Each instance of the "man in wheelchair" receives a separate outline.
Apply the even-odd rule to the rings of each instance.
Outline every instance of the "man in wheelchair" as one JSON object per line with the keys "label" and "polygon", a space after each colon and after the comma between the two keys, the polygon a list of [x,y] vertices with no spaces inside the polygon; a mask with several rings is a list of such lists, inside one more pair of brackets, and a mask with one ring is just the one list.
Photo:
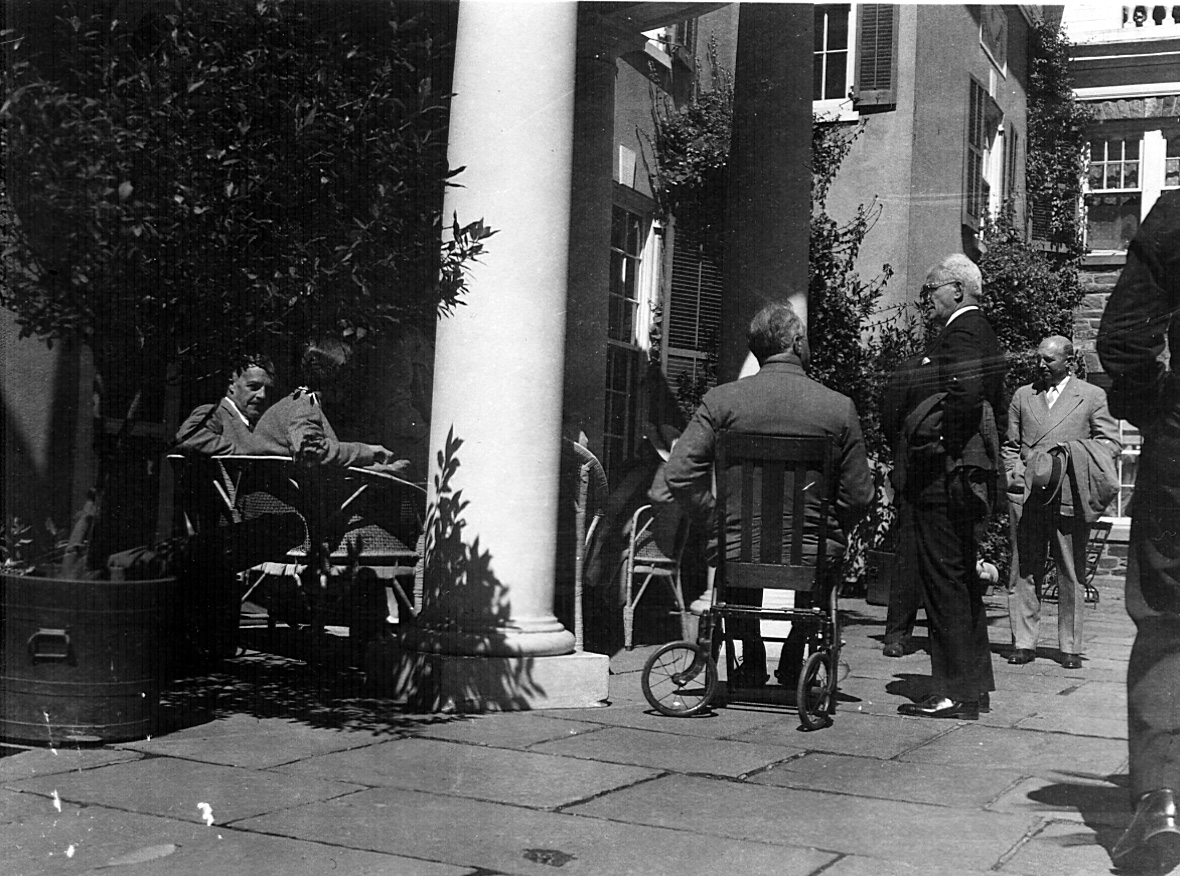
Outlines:
{"label": "man in wheelchair", "polygon": [[[826,555],[842,555],[848,532],[869,506],[874,492],[857,412],[851,399],[807,377],[808,352],[805,326],[788,303],[772,303],[755,315],[748,329],[749,348],[761,366],[757,373],[709,390],[667,462],[666,479],[674,497],[696,520],[710,520],[717,509],[712,481],[718,437],[724,431],[782,436],[829,437],[833,443],[838,486],[830,506]],[[767,682],[765,647],[756,622],[742,624],[743,660],[738,681],[744,686],[756,686]],[[819,511],[819,498],[809,493],[805,508],[804,550],[815,556]],[[783,684],[792,685],[802,659],[802,646],[787,642],[776,677]],[[731,506],[727,511],[727,560],[736,558],[739,512]],[[744,590],[732,595],[754,605],[761,604],[761,590]],[[726,476],[735,496],[740,470],[729,466]],[[784,506],[784,531],[790,532],[792,508]],[[710,557],[716,557],[716,545],[710,544]]]}

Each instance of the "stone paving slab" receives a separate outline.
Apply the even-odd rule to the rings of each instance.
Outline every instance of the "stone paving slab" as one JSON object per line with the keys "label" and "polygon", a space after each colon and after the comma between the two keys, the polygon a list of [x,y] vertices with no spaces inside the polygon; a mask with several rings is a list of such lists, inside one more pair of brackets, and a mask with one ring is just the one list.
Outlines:
{"label": "stone paving slab", "polygon": [[603,728],[598,732],[534,746],[532,750],[555,755],[642,766],[659,770],[738,777],[802,754],[804,749],[798,747],[686,737],[679,738],[675,745],[670,745],[666,734],[628,728]]}
{"label": "stone paving slab", "polygon": [[952,728],[954,722],[922,721],[908,720],[896,715],[846,714],[838,710],[832,725],[819,731],[803,732],[796,727],[783,724],[769,725],[753,729],[736,737],[742,741],[767,744],[792,745],[810,750],[878,758],[891,758],[929,742]]}
{"label": "stone paving slab", "polygon": [[202,821],[204,814],[198,804],[205,803],[210,807],[215,824],[224,824],[239,819],[356,791],[362,785],[229,767],[160,757],[73,773],[42,777],[10,783],[10,787],[46,796],[57,793],[63,801],[102,805],[189,821]]}
{"label": "stone paving slab", "polygon": [[657,771],[631,766],[598,763],[543,754],[485,747],[425,739],[402,739],[354,750],[311,758],[276,770],[290,777],[328,779],[470,797],[474,799],[509,803],[538,808],[554,808],[659,775]]}
{"label": "stone paving slab", "polygon": [[1068,820],[1082,822],[1093,827],[1102,826],[1117,828],[1119,833],[1131,820],[1128,788],[1112,783],[1107,777],[1074,773],[1053,778],[1035,777],[1023,779],[987,807],[994,811],[1028,815],[1038,815],[1047,820]]}
{"label": "stone paving slab", "polygon": [[[997,769],[1021,771],[1027,774],[1042,774],[1068,771],[1083,763],[1088,771],[1100,774],[1117,772],[1126,760],[1126,744],[1117,741],[1099,738],[1016,730],[1007,730],[970,723],[957,725],[954,732],[943,735],[920,747],[901,755],[900,760],[913,762],[974,765]],[[917,722],[932,723],[926,719],[907,719]]]}
{"label": "stone paving slab", "polygon": [[1013,726],[1019,729],[1063,733],[1083,736],[1100,737],[1125,741],[1128,735],[1126,718],[1091,716],[1080,717],[1076,714],[1063,713],[1038,714],[1019,720]]}
{"label": "stone paving slab", "polygon": [[560,711],[546,713],[528,712],[465,716],[444,724],[436,724],[415,730],[413,736],[501,748],[526,749],[538,743],[561,739],[579,734],[601,730],[603,725],[559,718]]}
{"label": "stone paving slab", "polygon": [[[248,820],[240,826],[272,834],[343,843],[351,847],[386,851],[465,866],[478,863],[487,872],[533,876],[625,876],[702,876],[733,873],[745,876],[810,876],[835,859],[833,854],[803,848],[784,850],[783,846],[711,836],[693,831],[663,829],[631,823],[629,811],[607,812],[603,819],[549,812],[459,798],[381,788]],[[562,862],[559,870],[544,860]],[[546,856],[527,850],[547,850]]]}
{"label": "stone paving slab", "polygon": [[38,776],[80,771],[117,763],[122,763],[140,759],[141,755],[134,752],[105,749],[61,749],[33,749],[0,759],[0,784]]}
{"label": "stone paving slab", "polygon": [[[752,728],[786,720],[797,726],[798,718],[794,712],[779,708],[761,708],[749,705],[731,705],[689,718],[673,718],[656,713],[644,701],[643,706],[613,706],[603,709],[549,711],[536,713],[595,724],[651,730],[669,734],[691,736],[704,736],[712,738],[731,738]],[[640,685],[637,677],[634,685]]]}
{"label": "stone paving slab", "polygon": [[707,835],[789,845],[903,861],[919,857],[953,860],[966,867],[985,870],[999,861],[1029,830],[1036,820],[1005,814],[963,810],[914,803],[872,800],[854,796],[680,776],[669,776],[571,807],[570,812],[623,819],[629,822],[676,828]]}
{"label": "stone paving slab", "polygon": [[860,796],[979,810],[1000,797],[1022,779],[1021,773],[969,767],[906,763],[890,760],[819,753],[812,753],[748,777],[751,783],[853,794]]}
{"label": "stone paving slab", "polygon": [[1092,829],[1072,822],[1052,822],[1020,847],[999,869],[999,873],[1032,876],[1078,876],[1082,874],[1107,874],[1113,871],[1108,849],[1117,841],[1118,831],[1104,835],[1103,840],[1109,846],[1102,845]]}
{"label": "stone paving slab", "polygon": [[843,857],[822,872],[822,876],[985,876],[993,871],[970,869],[942,860],[936,861],[926,865],[916,865],[899,861],[888,861],[864,856],[848,855]]}
{"label": "stone paving slab", "polygon": [[244,716],[235,716],[189,729],[184,733],[124,744],[122,748],[141,752],[254,769],[265,769],[316,755],[374,744],[382,738],[359,733],[313,727],[293,722],[262,721]]}
{"label": "stone paving slab", "polygon": [[[269,836],[215,826],[129,813],[97,806],[90,806],[53,818],[47,816],[37,822],[6,828],[0,839],[0,854],[7,876],[21,876],[105,872],[162,876],[222,876],[241,873],[251,876],[302,876],[306,874],[341,873],[350,876],[468,876],[474,869],[389,854],[343,848],[338,845]],[[137,855],[146,859],[136,863],[119,863]]]}

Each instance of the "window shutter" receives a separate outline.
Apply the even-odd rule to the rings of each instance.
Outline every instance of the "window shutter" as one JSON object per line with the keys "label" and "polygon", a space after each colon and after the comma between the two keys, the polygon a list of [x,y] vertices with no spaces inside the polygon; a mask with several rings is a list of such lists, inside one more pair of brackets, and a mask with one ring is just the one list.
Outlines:
{"label": "window shutter", "polygon": [[855,107],[861,111],[893,108],[896,104],[898,28],[898,6],[885,4],[862,4],[857,7],[857,33],[858,51],[854,100]]}
{"label": "window shutter", "polygon": [[667,348],[666,374],[673,388],[682,379],[692,383],[705,373],[711,356],[715,355],[722,310],[722,280],[720,268],[704,254],[702,247],[687,234],[679,233],[674,245],[666,344]]}

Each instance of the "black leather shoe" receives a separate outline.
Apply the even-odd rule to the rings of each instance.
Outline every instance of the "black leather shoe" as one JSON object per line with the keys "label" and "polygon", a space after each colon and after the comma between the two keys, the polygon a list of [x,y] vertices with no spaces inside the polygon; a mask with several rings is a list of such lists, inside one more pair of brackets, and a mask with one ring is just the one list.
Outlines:
{"label": "black leather shoe", "polygon": [[900,658],[905,656],[905,645],[901,642],[893,642],[884,644],[882,653],[884,657],[895,658]]}
{"label": "black leather shoe", "polygon": [[1028,649],[1022,649],[1018,648],[1012,652],[1008,659],[1008,664],[1018,665],[1032,663],[1035,659],[1035,651]]}
{"label": "black leather shoe", "polygon": [[978,702],[956,701],[948,698],[931,695],[921,702],[915,703],[905,703],[898,707],[899,714],[916,717],[943,718],[966,720],[977,720],[979,716],[979,706]]}
{"label": "black leather shoe", "polygon": [[980,713],[987,713],[991,711],[990,706],[990,695],[988,691],[984,691],[979,694],[978,709]]}
{"label": "black leather shoe", "polygon": [[1165,788],[1150,792],[1139,799],[1132,822],[1111,852],[1112,861],[1119,869],[1134,872],[1167,873],[1180,863],[1180,829],[1177,825],[1177,810],[1174,791]]}
{"label": "black leather shoe", "polygon": [[1082,668],[1082,662],[1079,654],[1063,653],[1061,662],[1061,666],[1066,669],[1078,669]]}

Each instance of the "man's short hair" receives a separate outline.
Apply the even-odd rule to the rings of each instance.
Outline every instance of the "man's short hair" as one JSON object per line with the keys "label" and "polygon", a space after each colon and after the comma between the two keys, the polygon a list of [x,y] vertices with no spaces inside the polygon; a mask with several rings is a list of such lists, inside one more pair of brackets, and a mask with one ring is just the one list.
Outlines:
{"label": "man's short hair", "polygon": [[249,369],[255,367],[262,368],[273,380],[276,375],[274,363],[269,357],[261,353],[255,352],[240,355],[234,362],[230,374],[230,380],[235,379]]}
{"label": "man's short hair", "polygon": [[982,279],[981,272],[977,264],[964,254],[956,253],[945,257],[940,264],[943,275],[948,281],[957,281],[961,286],[964,295],[974,300],[978,300],[981,294],[982,286]]}
{"label": "man's short hair", "polygon": [[797,339],[805,335],[805,327],[791,305],[786,302],[775,302],[764,307],[752,318],[747,334],[749,348],[760,363],[772,356],[792,351]]}

